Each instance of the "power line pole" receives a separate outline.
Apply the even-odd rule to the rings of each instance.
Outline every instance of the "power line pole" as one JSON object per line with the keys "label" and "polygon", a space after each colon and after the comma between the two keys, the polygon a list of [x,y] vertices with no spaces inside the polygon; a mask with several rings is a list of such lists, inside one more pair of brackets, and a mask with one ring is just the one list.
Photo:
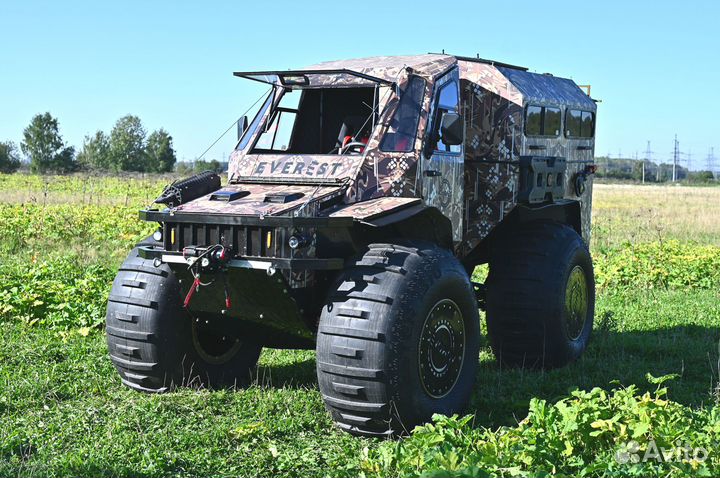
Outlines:
{"label": "power line pole", "polygon": [[676,182],[677,178],[677,168],[680,154],[679,149],[679,143],[677,138],[677,134],[675,134],[674,145],[673,157],[672,178],[672,182]]}
{"label": "power line pole", "polygon": [[[651,150],[651,143],[648,139],[647,143],[647,147],[645,152],[645,156],[643,160],[642,175],[642,182],[645,183],[645,173],[646,163],[650,163],[653,152]],[[657,178],[659,181],[659,174],[658,172],[658,178]]]}
{"label": "power line pole", "polygon": [[714,147],[710,147],[709,153],[707,157],[707,168],[713,175],[715,178],[715,164]]}
{"label": "power line pole", "polygon": [[[644,183],[644,177],[645,169],[644,160],[641,164],[641,182]],[[636,164],[639,160],[639,155],[637,150],[634,154],[634,160]],[[634,166],[633,169],[634,171]]]}

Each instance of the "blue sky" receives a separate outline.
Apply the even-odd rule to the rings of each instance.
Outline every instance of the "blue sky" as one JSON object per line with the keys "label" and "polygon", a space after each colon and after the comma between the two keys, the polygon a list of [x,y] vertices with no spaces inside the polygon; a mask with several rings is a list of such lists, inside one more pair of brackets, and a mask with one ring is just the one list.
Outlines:
{"label": "blue sky", "polygon": [[[0,140],[21,141],[23,129],[35,113],[48,111],[58,118],[65,141],[79,147],[85,135],[100,129],[109,131],[118,118],[129,113],[140,116],[149,132],[162,126],[172,134],[179,159],[190,160],[203,152],[264,90],[263,85],[232,77],[232,71],[295,68],[326,60],[377,55],[406,54],[440,51],[495,59],[591,84],[593,96],[603,101],[599,106],[596,155],[643,154],[649,139],[656,158],[669,159],[677,132],[682,152],[692,151],[695,167],[705,163],[709,146],[715,146],[720,157],[720,100],[716,90],[720,82],[720,1],[555,1],[551,2],[499,1],[450,2],[350,1],[199,2],[139,1],[112,2],[0,0]],[[205,157],[219,159],[228,154],[235,140],[232,131]]]}

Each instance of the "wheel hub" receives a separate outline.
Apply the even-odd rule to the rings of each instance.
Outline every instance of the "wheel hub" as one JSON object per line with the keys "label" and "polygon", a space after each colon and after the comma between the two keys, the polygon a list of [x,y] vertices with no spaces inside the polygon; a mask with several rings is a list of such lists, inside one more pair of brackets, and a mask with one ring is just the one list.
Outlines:
{"label": "wheel hub", "polygon": [[212,364],[220,364],[225,363],[233,357],[241,347],[242,343],[238,338],[231,334],[217,331],[211,325],[209,321],[197,318],[192,318],[192,338],[195,349],[200,357],[205,361]]}
{"label": "wheel hub", "polygon": [[568,337],[572,340],[576,340],[581,336],[587,317],[589,304],[588,303],[588,287],[586,277],[584,271],[581,266],[577,265],[571,270],[566,287],[565,302],[566,322]]}
{"label": "wheel hub", "polygon": [[452,300],[444,299],[435,304],[426,318],[421,332],[418,351],[420,379],[426,393],[435,398],[440,398],[446,395],[451,391],[458,379],[464,358],[465,342],[465,329],[462,315],[458,307]]}

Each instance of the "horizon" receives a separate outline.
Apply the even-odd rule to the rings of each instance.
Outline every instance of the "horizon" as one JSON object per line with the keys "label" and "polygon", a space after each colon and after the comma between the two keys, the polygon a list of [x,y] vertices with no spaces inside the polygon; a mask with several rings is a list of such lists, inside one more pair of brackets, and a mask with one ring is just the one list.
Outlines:
{"label": "horizon", "polygon": [[[647,141],[651,141],[653,163],[672,162],[674,134],[679,137],[682,166],[687,167],[687,153],[692,153],[691,170],[704,169],[709,149],[720,146],[717,135],[720,101],[709,89],[720,80],[719,62],[707,61],[717,56],[720,40],[710,32],[718,25],[720,6],[709,1],[697,2],[692,12],[667,1],[629,5],[615,0],[594,9],[563,0],[552,7],[528,5],[510,16],[523,19],[516,29],[508,19],[507,7],[495,1],[482,5],[461,3],[447,11],[449,20],[435,29],[428,21],[435,5],[416,1],[414,8],[370,2],[363,5],[362,14],[343,14],[326,2],[314,3],[311,10],[291,2],[281,2],[271,9],[256,5],[243,6],[227,2],[212,7],[165,2],[100,5],[84,1],[67,6],[38,0],[0,7],[6,26],[0,34],[4,44],[14,46],[6,52],[5,67],[10,74],[0,75],[0,141],[22,142],[22,132],[34,115],[48,111],[58,119],[63,140],[80,150],[84,137],[98,130],[109,132],[116,121],[127,113],[139,116],[148,132],[164,127],[173,137],[178,161],[193,161],[229,127],[229,132],[202,159],[225,162],[235,143],[234,123],[265,89],[264,85],[232,77],[232,71],[297,68],[332,59],[437,51],[488,58],[572,79],[578,84],[591,84],[593,97],[599,99],[596,156],[644,159]],[[366,18],[375,10],[393,21],[367,23]],[[358,34],[347,26],[357,17]]]}

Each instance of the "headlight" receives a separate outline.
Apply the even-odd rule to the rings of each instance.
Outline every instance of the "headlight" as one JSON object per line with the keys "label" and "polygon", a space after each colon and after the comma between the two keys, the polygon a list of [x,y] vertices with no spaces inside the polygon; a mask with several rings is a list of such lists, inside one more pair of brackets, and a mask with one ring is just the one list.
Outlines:
{"label": "headlight", "polygon": [[307,241],[305,237],[297,235],[292,235],[288,240],[288,244],[291,249],[296,249],[304,247],[307,245]]}

